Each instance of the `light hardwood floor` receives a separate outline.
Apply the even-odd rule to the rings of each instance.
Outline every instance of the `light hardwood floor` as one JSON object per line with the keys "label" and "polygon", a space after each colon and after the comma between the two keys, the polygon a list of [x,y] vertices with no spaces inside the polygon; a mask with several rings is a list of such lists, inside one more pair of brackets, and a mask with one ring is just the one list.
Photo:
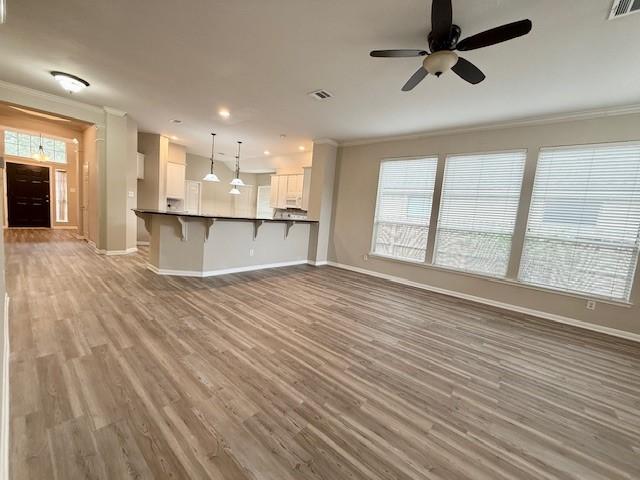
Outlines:
{"label": "light hardwood floor", "polygon": [[640,479],[640,345],[590,332],[512,314],[329,267],[295,267],[201,280],[157,276],[144,268],[144,253],[123,257],[100,257],[68,233],[22,230],[5,233],[11,329],[11,470],[13,479],[205,479],[487,479]]}

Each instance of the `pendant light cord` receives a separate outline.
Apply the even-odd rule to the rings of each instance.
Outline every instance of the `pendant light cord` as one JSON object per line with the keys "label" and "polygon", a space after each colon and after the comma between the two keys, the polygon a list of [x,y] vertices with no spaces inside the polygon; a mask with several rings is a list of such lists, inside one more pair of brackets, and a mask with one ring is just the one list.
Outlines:
{"label": "pendant light cord", "polygon": [[236,178],[239,178],[240,172],[240,167],[239,163],[240,159],[240,150],[242,142],[240,141],[238,141],[238,152],[236,158]]}
{"label": "pendant light cord", "polygon": [[211,156],[211,160],[210,173],[213,174],[214,172],[214,151],[215,139],[216,133],[211,133],[212,137],[212,143]]}

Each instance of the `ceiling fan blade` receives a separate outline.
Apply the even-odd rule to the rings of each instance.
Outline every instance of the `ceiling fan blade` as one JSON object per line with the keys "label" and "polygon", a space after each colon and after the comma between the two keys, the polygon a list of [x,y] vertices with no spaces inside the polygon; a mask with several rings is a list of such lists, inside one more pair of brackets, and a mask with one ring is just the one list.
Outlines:
{"label": "ceiling fan blade", "polygon": [[486,78],[483,72],[470,62],[463,58],[459,57],[458,61],[452,69],[456,74],[466,81],[472,84],[477,84],[481,82]]}
{"label": "ceiling fan blade", "polygon": [[431,19],[432,30],[431,34],[434,39],[448,39],[450,34],[452,25],[452,4],[451,0],[433,0],[432,4]]}
{"label": "ceiling fan blade", "polygon": [[467,51],[482,48],[500,43],[528,34],[532,28],[532,21],[527,19],[500,26],[480,33],[467,38],[459,42],[456,48],[460,51]]}
{"label": "ceiling fan blade", "polygon": [[395,50],[375,50],[370,52],[370,57],[394,58],[413,57],[417,57],[427,55],[427,52],[423,50],[401,49]]}
{"label": "ceiling fan blade", "polygon": [[422,81],[429,73],[421,66],[412,76],[406,83],[402,88],[402,91],[410,91]]}

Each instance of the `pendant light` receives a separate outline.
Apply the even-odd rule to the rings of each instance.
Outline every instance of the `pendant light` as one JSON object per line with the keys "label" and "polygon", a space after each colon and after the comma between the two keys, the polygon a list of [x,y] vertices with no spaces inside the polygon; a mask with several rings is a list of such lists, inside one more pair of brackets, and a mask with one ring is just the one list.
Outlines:
{"label": "pendant light", "polygon": [[215,133],[211,133],[212,137],[211,161],[210,169],[210,173],[206,174],[203,178],[203,181],[212,182],[218,182],[220,181],[216,174],[214,172],[214,155]]}
{"label": "pendant light", "polygon": [[240,186],[245,186],[244,182],[240,178],[240,167],[239,163],[240,159],[240,149],[242,142],[238,140],[238,152],[236,156],[236,163],[234,179],[230,183],[233,187],[229,193],[233,195],[239,195],[240,193],[237,187]]}
{"label": "pendant light", "polygon": [[40,143],[39,148],[37,153],[33,154],[32,158],[35,160],[39,161],[46,162],[50,161],[50,159],[46,154],[43,148],[42,141],[42,132],[40,135]]}

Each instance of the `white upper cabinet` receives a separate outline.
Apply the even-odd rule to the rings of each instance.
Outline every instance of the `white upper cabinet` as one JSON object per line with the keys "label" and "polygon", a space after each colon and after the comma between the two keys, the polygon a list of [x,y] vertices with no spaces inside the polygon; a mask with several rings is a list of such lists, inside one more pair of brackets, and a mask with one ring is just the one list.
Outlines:
{"label": "white upper cabinet", "polygon": [[179,199],[185,199],[185,183],[186,167],[184,164],[180,164],[168,162],[167,167],[166,194],[166,198]]}
{"label": "white upper cabinet", "polygon": [[301,209],[305,210],[304,191],[305,187],[309,182],[306,177],[310,175],[310,169],[305,169],[305,175],[300,174],[288,175],[272,175],[271,180],[271,189],[270,204],[271,208],[286,209]]}
{"label": "white upper cabinet", "polygon": [[137,179],[144,179],[144,174],[145,158],[144,154],[140,153],[137,153]]}

